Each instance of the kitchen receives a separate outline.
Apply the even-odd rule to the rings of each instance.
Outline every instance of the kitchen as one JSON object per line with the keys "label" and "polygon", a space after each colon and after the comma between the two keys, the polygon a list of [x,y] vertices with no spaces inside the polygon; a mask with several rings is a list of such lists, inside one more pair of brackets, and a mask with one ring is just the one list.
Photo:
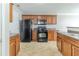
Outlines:
{"label": "kitchen", "polygon": [[[49,3],[45,4],[44,2],[44,4],[40,3],[13,3],[13,4],[11,3],[9,7],[10,7],[10,11],[9,14],[10,12],[9,23],[10,21],[9,26],[9,40],[10,38],[9,43],[10,41],[9,46],[9,55],[12,56],[30,56],[30,55],[32,56],[37,55],[35,56],[39,55],[44,56],[42,55],[46,56],[44,55],[51,56],[63,56],[61,55],[68,56],[79,56],[79,28],[78,24],[79,25],[78,21],[79,17],[79,4],[67,4],[61,3],[63,4],[57,3]],[[36,48],[35,50],[33,49]]]}

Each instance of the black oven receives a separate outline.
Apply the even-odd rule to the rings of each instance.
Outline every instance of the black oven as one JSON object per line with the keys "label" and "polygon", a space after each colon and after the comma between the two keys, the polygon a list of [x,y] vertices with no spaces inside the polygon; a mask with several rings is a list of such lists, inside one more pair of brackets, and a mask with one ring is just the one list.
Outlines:
{"label": "black oven", "polygon": [[37,41],[40,42],[47,42],[48,40],[48,33],[46,27],[38,27],[37,37],[38,35],[37,39],[38,37]]}
{"label": "black oven", "polygon": [[42,33],[38,33],[38,36],[44,38],[42,37],[47,37],[46,33],[44,32]]}

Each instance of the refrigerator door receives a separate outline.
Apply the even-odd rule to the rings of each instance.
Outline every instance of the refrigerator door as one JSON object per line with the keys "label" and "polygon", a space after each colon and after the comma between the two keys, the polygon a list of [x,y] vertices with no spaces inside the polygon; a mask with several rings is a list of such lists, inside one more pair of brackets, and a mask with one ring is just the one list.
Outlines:
{"label": "refrigerator door", "polygon": [[32,34],[31,27],[31,21],[29,20],[23,20],[23,24],[22,22],[23,25],[20,27],[24,29],[19,29],[21,30],[21,34],[20,32],[22,38],[21,39],[22,42],[30,42],[31,40],[31,32]]}

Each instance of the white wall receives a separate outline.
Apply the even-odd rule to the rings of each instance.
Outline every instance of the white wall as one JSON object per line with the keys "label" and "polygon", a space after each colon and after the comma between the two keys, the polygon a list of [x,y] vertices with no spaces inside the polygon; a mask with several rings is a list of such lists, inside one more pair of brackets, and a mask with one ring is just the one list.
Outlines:
{"label": "white wall", "polygon": [[2,40],[1,35],[2,37],[1,32],[2,34],[1,29],[1,25],[2,21],[1,23],[2,17],[1,11],[3,10],[1,10],[2,4],[0,4],[0,57],[2,54]]}
{"label": "white wall", "polygon": [[8,30],[9,26],[8,28],[9,21],[9,16],[8,18],[9,14],[9,4],[7,2],[6,4],[2,4],[2,55],[5,56],[9,55],[8,51],[9,53],[9,39],[8,41],[9,37],[9,33],[8,31],[9,29]]}
{"label": "white wall", "polygon": [[57,18],[57,25],[56,26],[57,30],[67,31],[67,27],[79,27],[79,15],[58,15]]}
{"label": "white wall", "polygon": [[9,29],[9,33],[13,33],[14,36],[16,34],[19,33],[19,20],[21,20],[21,15],[22,11],[17,7],[14,5],[13,6],[13,19],[12,23],[10,23],[9,27],[10,25]]}
{"label": "white wall", "polygon": [[[10,34],[9,36],[10,31],[16,33],[18,33],[19,29],[18,26],[18,22],[21,17],[19,19],[20,12],[17,11],[17,8],[14,9],[13,14],[13,22],[11,23],[9,23],[9,3],[5,3],[7,4],[2,4],[2,16],[6,16],[4,17],[2,17],[2,25],[3,23],[2,28],[2,55],[5,56],[9,55],[8,51],[9,53],[9,40]],[[18,28],[18,29],[17,30],[17,28]]]}
{"label": "white wall", "polygon": [[1,9],[2,5],[0,2],[0,43],[1,41],[1,25],[2,21],[1,23],[2,17],[1,12],[3,11]]}

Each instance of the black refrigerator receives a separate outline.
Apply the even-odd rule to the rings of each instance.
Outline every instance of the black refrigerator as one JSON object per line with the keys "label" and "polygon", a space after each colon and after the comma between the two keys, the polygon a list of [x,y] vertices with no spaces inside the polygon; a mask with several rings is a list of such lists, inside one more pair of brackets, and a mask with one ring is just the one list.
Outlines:
{"label": "black refrigerator", "polygon": [[20,36],[21,42],[31,42],[32,38],[32,28],[31,30],[32,21],[29,19],[25,19],[27,20],[21,20],[20,23]]}

